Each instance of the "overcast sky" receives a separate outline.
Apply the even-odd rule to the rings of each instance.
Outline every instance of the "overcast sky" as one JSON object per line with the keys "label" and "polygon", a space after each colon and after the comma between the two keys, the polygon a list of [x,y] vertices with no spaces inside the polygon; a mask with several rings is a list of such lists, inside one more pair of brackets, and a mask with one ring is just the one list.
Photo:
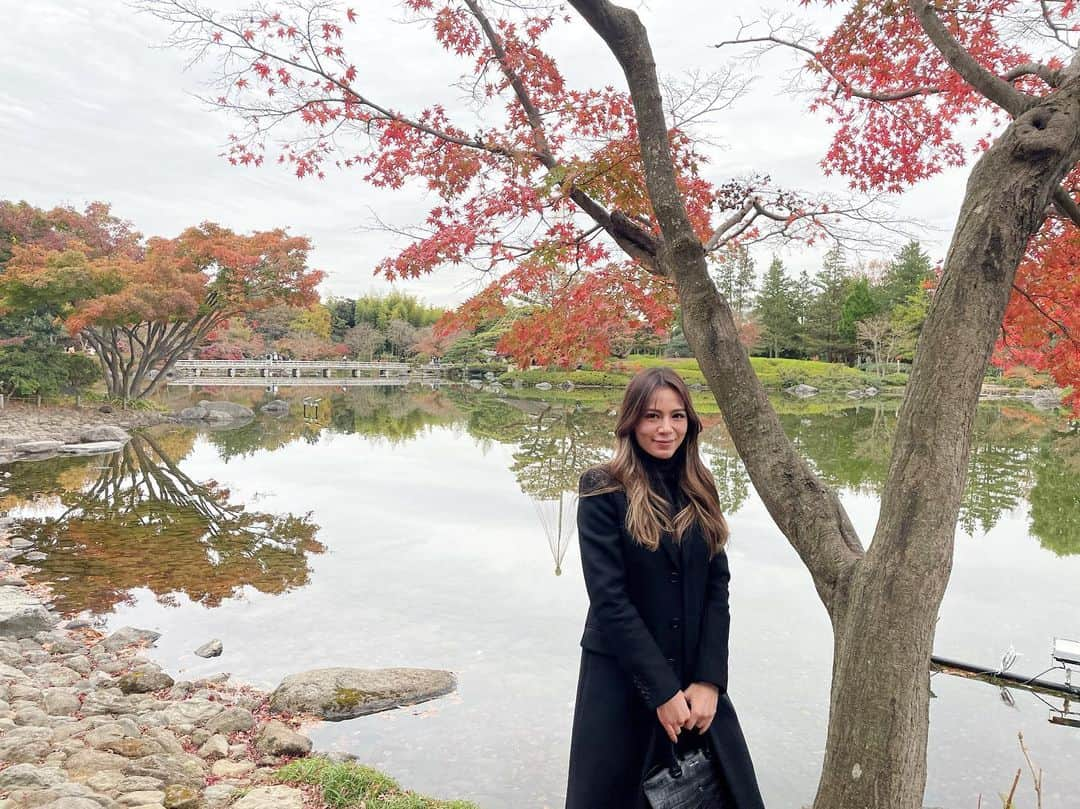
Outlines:
{"label": "overcast sky", "polygon": [[[422,218],[428,207],[421,189],[385,192],[365,186],[357,172],[329,170],[327,180],[299,180],[276,164],[257,169],[234,169],[218,154],[237,123],[205,106],[194,95],[206,91],[210,67],[186,68],[188,53],[163,47],[170,27],[118,0],[0,0],[3,24],[0,47],[0,198],[24,200],[42,208],[104,200],[145,234],[171,236],[200,221],[213,220],[239,231],[283,227],[314,240],[311,264],[328,272],[322,293],[351,296],[389,289],[371,270],[378,260],[394,250],[394,238],[369,229],[372,210],[389,223],[405,226]],[[818,165],[830,138],[823,118],[806,112],[806,99],[784,95],[786,58],[765,59],[753,89],[731,108],[717,115],[706,133],[723,147],[713,151],[710,180],[765,170],[780,184],[802,190],[844,190],[843,180],[824,177]],[[351,0],[361,20],[349,29],[346,47],[360,69],[365,91],[408,113],[440,101],[453,108],[461,93],[449,86],[465,66],[442,52],[423,26],[398,24],[401,13],[395,1]],[[661,74],[678,77],[686,69],[718,70],[727,56],[708,45],[736,34],[736,15],[748,20],[759,16],[757,0],[736,0],[725,4],[695,0],[655,0],[638,8],[648,28]],[[966,170],[956,170],[928,182],[898,200],[900,213],[927,223],[922,241],[934,258],[942,258],[960,203]],[[592,31],[578,22],[560,28],[553,49],[572,85],[625,84],[611,56]],[[456,305],[479,288],[468,270],[451,268],[398,286],[438,306]],[[821,259],[818,252],[789,248],[781,252],[789,268],[814,270]],[[206,0],[207,6],[241,5],[230,0]]]}

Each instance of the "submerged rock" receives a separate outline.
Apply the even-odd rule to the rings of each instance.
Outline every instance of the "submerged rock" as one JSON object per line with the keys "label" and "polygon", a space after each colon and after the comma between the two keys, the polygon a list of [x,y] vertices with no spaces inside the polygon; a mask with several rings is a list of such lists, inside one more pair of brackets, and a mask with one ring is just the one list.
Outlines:
{"label": "submerged rock", "polygon": [[160,633],[154,631],[129,627],[122,627],[103,640],[101,644],[106,650],[115,651],[129,645],[136,645],[152,646],[160,637]]}
{"label": "submerged rock", "polygon": [[250,408],[236,403],[224,401],[222,402],[215,402],[203,400],[198,403],[199,407],[207,411],[207,417],[213,419],[219,419],[223,417],[232,419],[241,418],[251,418],[254,414]]}
{"label": "submerged rock", "polygon": [[261,406],[260,411],[265,413],[276,414],[285,414],[289,412],[290,406],[287,401],[279,399],[275,399]]}
{"label": "submerged rock", "polygon": [[450,693],[457,686],[452,672],[441,670],[410,668],[366,669],[338,667],[310,670],[286,677],[270,696],[270,709],[276,712],[315,713],[329,720],[347,719],[426,701]]}
{"label": "submerged rock", "polygon": [[59,449],[60,452],[69,454],[84,455],[110,453],[119,451],[123,449],[124,443],[120,441],[110,440],[103,440],[103,441],[69,444],[62,445]]}
{"label": "submerged rock", "polygon": [[801,383],[784,389],[785,393],[795,396],[798,398],[809,398],[819,394],[819,389],[812,386]]}
{"label": "submerged rock", "polygon": [[85,443],[108,442],[121,442],[125,443],[131,439],[131,436],[122,428],[112,425],[88,425],[80,430],[80,441]]}
{"label": "submerged rock", "polygon": [[179,411],[176,417],[183,421],[199,421],[206,418],[208,411],[202,407],[197,406],[195,407],[188,407]]}
{"label": "submerged rock", "polygon": [[205,643],[194,650],[194,654],[203,658],[210,658],[222,655],[223,647],[221,640],[214,639]]}

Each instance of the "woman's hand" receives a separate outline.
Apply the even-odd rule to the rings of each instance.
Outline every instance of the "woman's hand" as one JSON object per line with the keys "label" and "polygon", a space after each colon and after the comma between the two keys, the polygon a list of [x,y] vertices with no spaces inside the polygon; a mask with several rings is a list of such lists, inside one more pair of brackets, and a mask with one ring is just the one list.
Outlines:
{"label": "woman's hand", "polygon": [[656,710],[659,722],[664,729],[672,743],[676,743],[679,733],[691,715],[691,711],[688,705],[686,696],[683,691],[678,691],[671,699],[659,706]]}
{"label": "woman's hand", "polygon": [[718,701],[718,687],[712,683],[694,682],[682,693],[689,705],[689,716],[683,721],[682,726],[687,729],[695,728],[701,733],[705,733],[713,721]]}

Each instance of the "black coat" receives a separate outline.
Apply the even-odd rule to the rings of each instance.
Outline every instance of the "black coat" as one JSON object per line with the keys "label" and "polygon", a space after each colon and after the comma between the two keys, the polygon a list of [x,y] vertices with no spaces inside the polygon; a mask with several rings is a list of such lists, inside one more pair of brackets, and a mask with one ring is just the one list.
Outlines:
{"label": "black coat", "polygon": [[[590,604],[581,641],[582,655],[572,733],[566,809],[640,809],[647,806],[640,783],[653,767],[670,761],[670,746],[654,710],[692,682],[710,682],[720,689],[719,707],[706,735],[735,809],[764,809],[753,767],[734,708],[727,695],[729,614],[728,605],[729,570],[725,552],[709,559],[706,541],[697,527],[686,532],[678,544],[665,534],[657,551],[650,551],[631,538],[626,528],[627,497],[602,467],[589,470],[581,477],[578,524],[582,566]],[[684,730],[679,740],[697,732]]]}

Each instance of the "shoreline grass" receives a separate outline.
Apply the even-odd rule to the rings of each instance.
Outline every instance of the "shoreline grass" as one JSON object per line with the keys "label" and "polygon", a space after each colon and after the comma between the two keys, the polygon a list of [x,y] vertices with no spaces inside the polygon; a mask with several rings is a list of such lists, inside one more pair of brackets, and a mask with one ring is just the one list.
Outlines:
{"label": "shoreline grass", "polygon": [[367,809],[480,809],[477,805],[468,801],[435,799],[405,790],[391,777],[373,768],[354,762],[335,763],[324,757],[314,756],[295,760],[276,771],[275,776],[282,784],[315,786],[326,805],[334,809],[345,809],[352,807]]}

